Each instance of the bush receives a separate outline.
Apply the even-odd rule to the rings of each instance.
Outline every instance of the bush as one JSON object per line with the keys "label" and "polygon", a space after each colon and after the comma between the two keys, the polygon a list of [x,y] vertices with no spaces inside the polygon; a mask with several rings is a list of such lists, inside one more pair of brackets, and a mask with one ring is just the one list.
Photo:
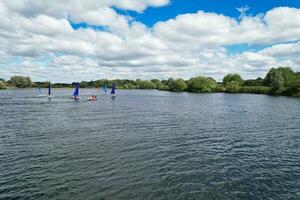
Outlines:
{"label": "bush", "polygon": [[260,94],[270,94],[271,92],[271,87],[263,86],[242,86],[241,88],[240,86],[239,92],[242,93]]}
{"label": "bush", "polygon": [[229,83],[233,81],[237,83],[239,86],[243,85],[243,81],[244,82],[240,75],[238,74],[230,74],[226,75],[223,79],[223,85],[225,86]]}
{"label": "bush", "polygon": [[163,88],[164,85],[162,84],[160,80],[156,79],[152,79],[151,82],[155,85],[155,89],[158,89]]}
{"label": "bush", "polygon": [[9,83],[16,87],[22,88],[31,87],[31,85],[32,83],[30,78],[28,77],[16,76],[12,76],[9,82]]}
{"label": "bush", "polygon": [[5,89],[7,88],[5,83],[2,81],[0,81],[0,90]]}
{"label": "bush", "polygon": [[285,90],[283,94],[289,96],[300,96],[300,75],[298,75],[298,79],[297,79],[290,83],[290,86]]}
{"label": "bush", "polygon": [[256,78],[258,79],[254,79],[246,80],[244,81],[243,86],[264,86],[264,79],[260,78]]}
{"label": "bush", "polygon": [[225,87],[223,85],[219,84],[217,84],[216,88],[212,91],[215,92],[225,92]]}
{"label": "bush", "polygon": [[174,79],[169,79],[168,86],[170,91],[178,92],[182,92],[186,90],[188,86],[187,85],[183,79],[179,79],[173,80]]}
{"label": "bush", "polygon": [[239,91],[239,83],[235,81],[232,81],[227,83],[225,88],[225,92],[230,93],[238,93]]}
{"label": "bush", "polygon": [[201,92],[199,93],[206,92],[210,92],[214,91],[217,86],[217,84],[215,80],[209,77],[204,77],[198,76],[200,77],[191,78],[188,83],[188,91],[193,92]]}
{"label": "bush", "polygon": [[155,89],[156,86],[155,85],[153,82],[146,80],[137,80],[137,88],[140,89]]}
{"label": "bush", "polygon": [[265,78],[265,84],[266,84],[272,88],[271,93],[275,95],[279,95],[280,94],[285,90],[284,86],[285,82],[285,80],[283,76],[281,71],[279,69],[273,68],[267,73],[267,74]]}
{"label": "bush", "polygon": [[162,84],[158,89],[159,90],[165,91],[169,91],[169,87],[166,85]]}

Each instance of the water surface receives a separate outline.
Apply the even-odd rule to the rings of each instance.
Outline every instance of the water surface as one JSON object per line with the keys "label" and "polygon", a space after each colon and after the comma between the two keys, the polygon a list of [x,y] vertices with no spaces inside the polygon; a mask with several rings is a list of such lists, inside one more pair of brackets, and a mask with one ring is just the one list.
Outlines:
{"label": "water surface", "polygon": [[[197,94],[134,90],[119,90],[117,98],[113,100],[108,96],[100,95],[101,90],[81,89],[82,98],[78,103],[69,98],[73,90],[63,89],[54,89],[55,97],[50,100],[37,97],[37,90],[0,90],[0,199],[156,199],[300,199],[300,98],[275,97],[263,95],[235,94]],[[97,92],[99,100],[95,102],[86,101],[87,95]]]}

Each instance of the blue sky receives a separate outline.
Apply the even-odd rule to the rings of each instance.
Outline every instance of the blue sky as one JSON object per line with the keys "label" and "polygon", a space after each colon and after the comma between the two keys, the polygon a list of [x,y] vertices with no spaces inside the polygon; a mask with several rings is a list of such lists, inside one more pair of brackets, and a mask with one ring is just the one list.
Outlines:
{"label": "blue sky", "polygon": [[166,79],[170,77],[187,79],[197,76],[211,76],[217,80],[221,80],[226,73],[239,73],[245,78],[254,78],[260,76],[264,76],[271,67],[286,66],[300,72],[300,0],[246,0],[242,1],[234,0],[117,0],[78,0],[76,4],[71,0],[45,0],[41,1],[31,0],[1,0],[0,5],[0,16],[2,20],[0,26],[0,78],[8,79],[14,75],[30,76],[35,81],[71,82],[85,80],[94,80],[103,78],[148,79],[156,78],[161,79]]}
{"label": "blue sky", "polygon": [[264,13],[271,9],[275,7],[289,6],[290,7],[300,7],[300,0],[173,0],[167,5],[162,7],[156,8],[150,7],[146,9],[143,13],[138,13],[133,11],[129,11],[117,9],[120,13],[127,14],[133,17],[138,21],[142,22],[148,26],[152,26],[154,24],[159,21],[165,21],[169,19],[175,18],[178,14],[192,13],[196,13],[199,9],[207,12],[212,12],[221,14],[237,18],[240,16],[240,12],[236,9],[239,8],[248,6],[249,8],[248,14],[252,15],[256,15],[260,13]]}

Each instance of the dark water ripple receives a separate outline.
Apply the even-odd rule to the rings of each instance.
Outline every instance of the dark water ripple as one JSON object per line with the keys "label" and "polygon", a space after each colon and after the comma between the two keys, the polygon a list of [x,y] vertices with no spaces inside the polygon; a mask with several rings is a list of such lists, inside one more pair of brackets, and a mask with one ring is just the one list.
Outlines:
{"label": "dark water ripple", "polygon": [[[36,98],[36,90],[12,90],[0,91],[0,199],[208,199],[300,199],[300,102],[299,98],[275,97],[260,95],[196,94],[160,92],[156,91],[119,91],[118,97],[114,101],[107,96],[101,96],[97,102],[80,101],[75,103],[68,96],[73,91],[59,89],[54,91],[56,96],[50,101],[46,98]],[[89,94],[99,92],[95,90],[82,90],[83,100]]]}

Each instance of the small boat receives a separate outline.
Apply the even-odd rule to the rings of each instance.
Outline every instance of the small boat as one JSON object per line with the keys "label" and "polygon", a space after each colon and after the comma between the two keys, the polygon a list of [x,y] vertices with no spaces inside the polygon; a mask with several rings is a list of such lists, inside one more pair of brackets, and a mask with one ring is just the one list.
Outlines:
{"label": "small boat", "polygon": [[106,83],[102,88],[104,93],[105,93],[105,96],[107,94],[108,90]]}
{"label": "small boat", "polygon": [[111,92],[111,94],[112,98],[116,97],[116,87],[114,82],[112,85]]}
{"label": "small boat", "polygon": [[96,101],[97,99],[96,95],[92,95],[92,96],[88,98],[88,101]]}
{"label": "small boat", "polygon": [[79,98],[79,83],[77,83],[79,82],[75,83],[75,89],[73,94],[73,98],[76,100],[79,100],[80,96]]}
{"label": "small boat", "polygon": [[43,95],[40,87],[38,88],[39,94],[36,96],[41,97],[45,97],[46,95],[44,93]]}
{"label": "small boat", "polygon": [[49,81],[48,88],[48,98],[51,98],[52,97],[51,92],[51,83]]}

